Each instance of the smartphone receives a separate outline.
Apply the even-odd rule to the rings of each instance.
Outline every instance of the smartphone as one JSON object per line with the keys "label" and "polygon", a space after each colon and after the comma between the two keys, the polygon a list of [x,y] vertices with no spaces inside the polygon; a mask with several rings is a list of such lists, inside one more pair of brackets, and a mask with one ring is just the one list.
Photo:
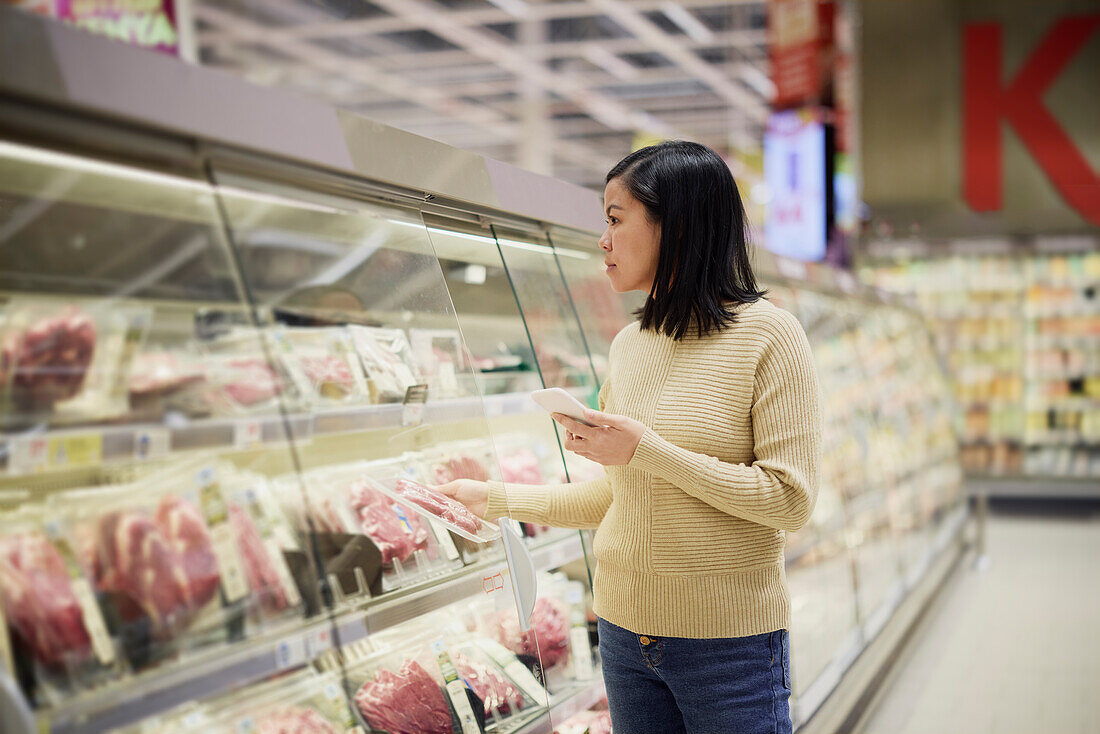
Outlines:
{"label": "smartphone", "polygon": [[549,413],[558,413],[563,414],[587,426],[593,425],[584,419],[585,406],[567,391],[561,388],[550,388],[534,391],[532,395],[533,400],[541,407]]}

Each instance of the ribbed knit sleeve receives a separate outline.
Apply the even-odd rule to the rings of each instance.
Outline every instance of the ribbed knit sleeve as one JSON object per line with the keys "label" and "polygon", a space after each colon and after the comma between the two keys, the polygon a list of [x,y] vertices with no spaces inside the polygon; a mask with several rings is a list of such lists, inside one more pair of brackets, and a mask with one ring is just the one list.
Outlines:
{"label": "ribbed knit sleeve", "polygon": [[[490,481],[486,514],[486,519],[494,520],[501,517],[510,517],[516,520],[565,528],[592,529],[598,527],[611,504],[612,492],[610,481],[606,475],[598,479],[577,483],[553,485],[521,485]],[[610,380],[606,380],[599,390],[598,403],[600,410],[605,409],[610,391]]]}
{"label": "ribbed knit sleeve", "polygon": [[556,485],[506,485],[493,481],[489,482],[489,493],[486,519],[492,520],[501,517],[510,517],[516,520],[564,528],[597,528],[611,505],[612,491],[609,479],[605,476],[598,479],[580,483]]}
{"label": "ribbed knit sleeve", "polygon": [[747,464],[732,464],[676,446],[647,428],[629,466],[659,477],[690,495],[727,514],[778,529],[796,531],[808,521],[816,501],[819,478],[821,422],[820,393],[812,352],[804,331],[793,315],[776,309],[777,318],[771,324],[755,371],[751,412],[754,462]]}

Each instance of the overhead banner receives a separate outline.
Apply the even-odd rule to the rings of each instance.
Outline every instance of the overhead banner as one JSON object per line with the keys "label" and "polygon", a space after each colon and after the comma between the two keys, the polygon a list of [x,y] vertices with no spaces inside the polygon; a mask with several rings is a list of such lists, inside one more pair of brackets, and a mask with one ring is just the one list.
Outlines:
{"label": "overhead banner", "polygon": [[815,0],[769,0],[767,5],[768,41],[772,80],[777,91],[772,106],[780,108],[823,102],[829,93],[828,87],[831,77],[831,49],[833,38],[834,3]]}
{"label": "overhead banner", "polygon": [[175,0],[17,0],[10,5],[38,14],[56,18],[96,34],[113,38],[120,41],[174,55],[179,54],[179,40]]}

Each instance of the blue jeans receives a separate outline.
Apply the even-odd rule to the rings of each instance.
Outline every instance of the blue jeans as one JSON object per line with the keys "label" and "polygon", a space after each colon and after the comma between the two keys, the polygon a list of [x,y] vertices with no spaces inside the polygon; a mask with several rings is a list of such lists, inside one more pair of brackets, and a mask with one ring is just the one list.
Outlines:
{"label": "blue jeans", "polygon": [[598,620],[600,654],[614,734],[791,734],[790,711],[789,636],[786,630],[739,638],[699,639],[639,635],[603,620]]}

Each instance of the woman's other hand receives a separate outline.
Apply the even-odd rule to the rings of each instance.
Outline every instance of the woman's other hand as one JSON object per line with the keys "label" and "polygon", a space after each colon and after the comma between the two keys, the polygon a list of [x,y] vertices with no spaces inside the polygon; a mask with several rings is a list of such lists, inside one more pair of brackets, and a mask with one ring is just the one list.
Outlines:
{"label": "woman's other hand", "polygon": [[586,409],[584,416],[586,421],[594,425],[587,426],[560,413],[555,413],[552,417],[566,429],[566,449],[605,466],[615,466],[628,464],[632,459],[646,428],[641,422],[622,416]]}
{"label": "woman's other hand", "polygon": [[446,496],[456,500],[464,505],[473,513],[479,517],[484,518],[487,508],[489,487],[487,482],[468,479],[459,479],[436,487],[437,491]]}

